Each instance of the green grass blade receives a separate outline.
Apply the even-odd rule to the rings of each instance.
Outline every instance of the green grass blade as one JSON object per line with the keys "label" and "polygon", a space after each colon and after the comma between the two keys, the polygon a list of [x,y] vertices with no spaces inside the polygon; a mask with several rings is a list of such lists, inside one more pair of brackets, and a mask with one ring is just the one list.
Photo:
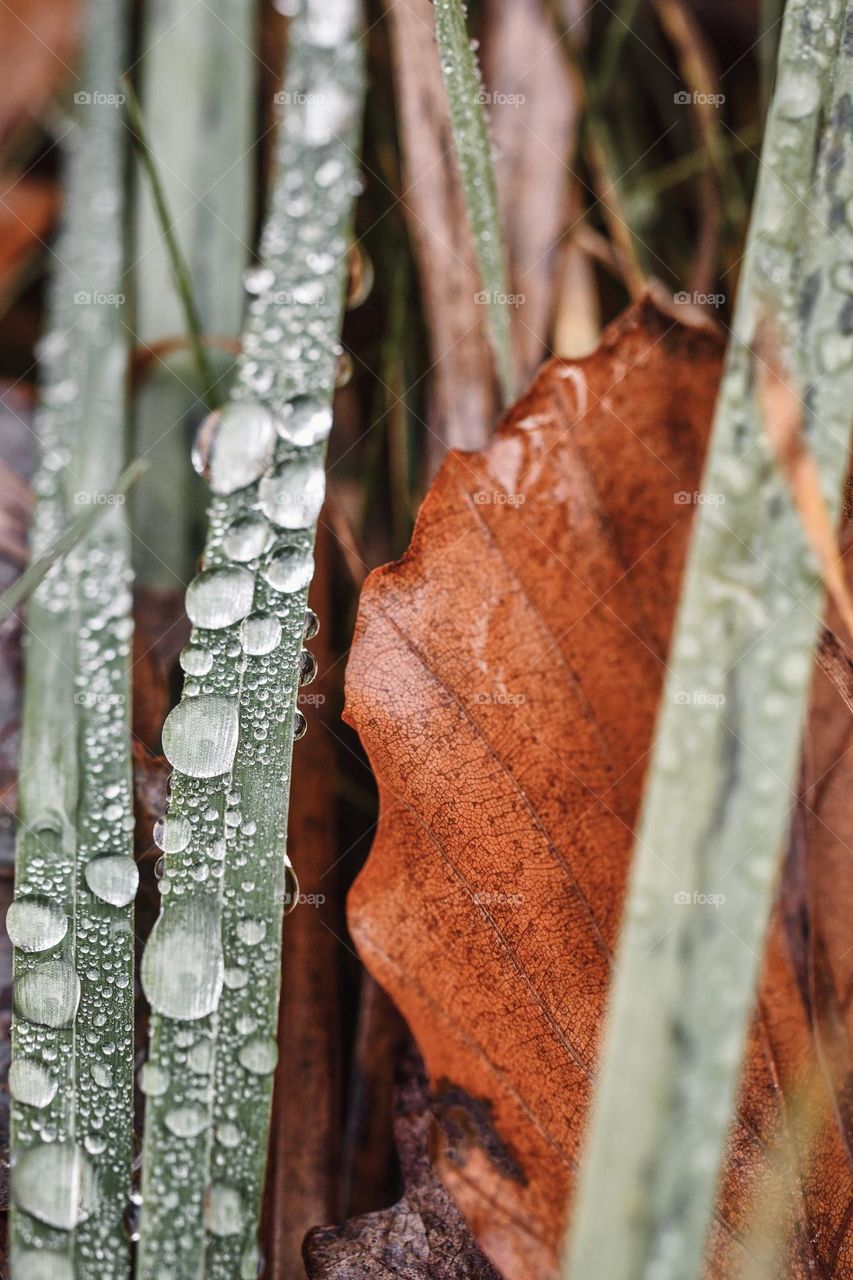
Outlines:
{"label": "green grass blade", "polygon": [[846,143],[853,74],[849,4],[789,0],[743,276],[703,490],[726,499],[700,506],[641,822],[598,1085],[565,1274],[577,1280],[594,1275],[604,1280],[686,1280],[699,1274],[755,987],[759,957],[787,832],[812,651],[824,601],[820,574],[770,444],[767,402],[758,403],[770,359],[784,370],[786,407],[802,414],[804,439],[818,466],[824,496],[836,515],[848,458],[853,372],[848,264],[853,258],[853,224],[847,212],[853,191],[853,157]]}
{"label": "green grass blade", "polygon": [[[139,89],[149,152],[159,175],[164,208],[158,209],[148,176],[138,171],[134,214],[135,248],[136,334],[144,357],[147,347],[187,332],[186,299],[182,302],[174,286],[174,262],[163,233],[168,225],[184,265],[201,335],[235,340],[244,316],[240,276],[249,259],[253,217],[256,42],[257,6],[224,0],[160,0],[144,7]],[[189,442],[205,411],[205,398],[223,399],[233,367],[233,355],[205,343],[205,358],[213,373],[199,376],[198,359],[191,350],[179,349],[154,359],[135,395],[136,453],[151,460],[151,471],[139,487],[133,506],[136,569],[143,584],[166,590],[185,585],[194,569],[193,538],[205,497],[189,466]]]}
{"label": "green grass blade", "polygon": [[41,554],[30,561],[26,569],[0,596],[0,624],[8,619],[18,606],[28,599],[58,561],[79,544],[96,523],[116,504],[124,499],[148,468],[145,460],[135,460],[115,481],[105,492],[96,494],[86,510],[76,517],[72,523],[61,530]]}
{"label": "green grass blade", "polygon": [[[128,715],[128,658],[131,633],[128,550],[123,508],[117,501],[36,588],[29,609],[15,901],[8,929],[15,945],[13,1057],[13,1267],[19,1280],[46,1268],[52,1276],[119,1279],[129,1273],[129,1250],[123,1221],[130,1190],[133,1028],[133,860]],[[107,493],[123,462],[127,352],[121,315],[123,259],[122,195],[124,132],[119,106],[118,77],[124,55],[125,19],[112,0],[91,0],[67,185],[65,227],[58,246],[38,419],[41,449],[33,543],[36,556],[55,545],[77,509]]]}
{"label": "green grass blade", "polygon": [[174,768],[169,809],[160,839],[165,855],[162,911],[143,957],[142,981],[153,1010],[149,1058],[143,1080],[147,1101],[140,1277],[196,1280],[200,1272],[212,1277],[256,1276],[256,1232],[267,1143],[276,1031],[287,803],[314,529],[323,495],[323,458],[329,425],[351,220],[363,82],[358,0],[309,0],[291,26],[284,117],[278,145],[277,177],[262,241],[262,266],[248,278],[251,301],[237,381],[208,458],[213,496],[203,570],[188,589],[187,604],[194,631],[182,660],[186,674],[183,699],[164,726],[164,748]]}
{"label": "green grass blade", "polygon": [[483,105],[485,95],[475,55],[467,31],[463,0],[435,0],[436,29],[458,163],[475,246],[482,286],[481,298],[488,310],[488,322],[504,402],[509,405],[514,397],[515,381],[511,344],[506,263],[488,133]]}

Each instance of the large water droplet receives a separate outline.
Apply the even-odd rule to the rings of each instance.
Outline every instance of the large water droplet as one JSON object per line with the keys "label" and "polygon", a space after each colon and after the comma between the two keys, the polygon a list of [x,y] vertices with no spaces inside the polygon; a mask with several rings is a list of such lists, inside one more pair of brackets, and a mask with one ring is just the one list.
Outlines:
{"label": "large water droplet", "polygon": [[204,896],[191,899],[171,901],[156,922],[144,951],[141,969],[142,986],[149,1003],[155,1011],[179,1021],[195,1020],[211,1013],[217,1008],[222,993],[224,965],[220,929],[220,916],[215,904]]}
{"label": "large water droplet", "polygon": [[157,820],[152,831],[155,844],[165,853],[175,853],[183,851],[188,845],[191,834],[191,827],[187,818],[177,814],[163,816]]}
{"label": "large water droplet", "polygon": [[258,491],[260,507],[270,520],[279,527],[292,530],[308,528],[314,524],[321,510],[325,488],[325,478],[321,459],[317,457],[308,459],[299,458],[282,463],[276,469],[261,480]]}
{"label": "large water droplet", "polygon": [[320,629],[320,621],[318,616],[313,609],[306,609],[303,627],[303,640],[308,641],[316,637]]}
{"label": "large water droplet", "polygon": [[183,670],[189,675],[202,677],[210,671],[213,664],[213,656],[209,649],[199,645],[189,644],[180,652],[180,663]]}
{"label": "large water droplet", "polygon": [[241,1200],[239,1194],[235,1189],[222,1184],[214,1183],[209,1187],[205,1218],[207,1230],[213,1235],[220,1237],[235,1235],[242,1231],[243,1215]]}
{"label": "large water droplet", "polygon": [[204,695],[181,702],[170,713],[165,722],[162,733],[163,751],[174,768],[192,777],[198,778],[218,776],[230,771],[236,751],[238,738],[238,712],[236,699],[215,695]]}
{"label": "large water droplet", "polygon": [[267,928],[266,922],[260,919],[247,917],[237,923],[237,935],[241,942],[250,946],[255,945],[262,941],[266,934]]}
{"label": "large water droplet", "polygon": [[140,1087],[145,1096],[158,1097],[165,1095],[169,1086],[169,1073],[158,1064],[148,1060],[142,1067],[140,1074]]}
{"label": "large water droplet", "polygon": [[256,1037],[246,1042],[241,1048],[238,1055],[239,1062],[246,1070],[259,1075],[267,1075],[275,1069],[278,1059],[278,1050],[276,1042],[270,1038]]}
{"label": "large water droplet", "polygon": [[37,895],[27,895],[15,899],[8,909],[6,919],[6,930],[13,945],[26,952],[36,952],[48,949],[60,942],[67,932],[68,919],[59,906],[48,899]]}
{"label": "large water droplet", "polygon": [[12,1256],[13,1272],[16,1280],[74,1280],[74,1270],[69,1258],[52,1250],[15,1251]]}
{"label": "large water droplet", "polygon": [[273,614],[265,614],[257,613],[246,618],[241,625],[240,639],[244,652],[253,656],[265,655],[273,651],[277,646],[281,638],[282,628],[279,619]]}
{"label": "large water droplet", "polygon": [[222,567],[202,571],[189,585],[186,595],[186,610],[190,619],[196,626],[215,630],[229,626],[245,617],[251,610],[254,591],[254,580],[249,570],[233,567]]}
{"label": "large water droplet", "polygon": [[44,1066],[32,1059],[15,1057],[12,1061],[9,1071],[8,1081],[11,1094],[16,1101],[40,1109],[48,1106],[55,1096],[58,1088],[57,1082]]}
{"label": "large water droplet", "polygon": [[139,881],[139,873],[136,863],[131,857],[122,855],[109,855],[93,859],[87,863],[84,870],[86,884],[95,896],[107,903],[117,907],[125,906],[132,902],[136,894]]}
{"label": "large water droplet", "polygon": [[295,543],[279,542],[262,568],[262,575],[269,584],[277,590],[286,593],[296,592],[310,585],[314,571],[314,557],[309,547]]}
{"label": "large water droplet", "polygon": [[243,563],[254,560],[262,554],[271,540],[271,529],[266,519],[259,514],[251,514],[236,519],[225,532],[223,539],[223,547],[226,553],[231,559]]}
{"label": "large water droplet", "polygon": [[276,424],[279,435],[285,440],[297,446],[310,446],[326,439],[331,431],[333,418],[332,409],[327,400],[311,396],[298,397],[286,404]]}
{"label": "large water droplet", "polygon": [[91,1165],[82,1150],[74,1143],[40,1144],[19,1156],[12,1178],[13,1196],[19,1207],[41,1222],[61,1230],[72,1230],[89,1216],[94,1205],[95,1195],[95,1181]]}
{"label": "large water droplet", "polygon": [[76,971],[67,961],[55,960],[47,962],[27,971],[16,980],[15,991],[15,1007],[19,1016],[29,1021],[55,1028],[64,1027],[73,1021],[79,1003],[80,985]]}
{"label": "large water droplet", "polygon": [[222,495],[231,494],[252,484],[267,470],[273,460],[277,435],[275,422],[270,410],[261,405],[241,402],[230,402],[221,409],[207,416],[200,426],[192,454],[194,468],[208,481],[213,492]]}
{"label": "large water droplet", "polygon": [[201,1133],[206,1127],[208,1123],[208,1113],[200,1107],[194,1106],[186,1106],[170,1110],[164,1118],[165,1125],[175,1136],[187,1138],[194,1137]]}

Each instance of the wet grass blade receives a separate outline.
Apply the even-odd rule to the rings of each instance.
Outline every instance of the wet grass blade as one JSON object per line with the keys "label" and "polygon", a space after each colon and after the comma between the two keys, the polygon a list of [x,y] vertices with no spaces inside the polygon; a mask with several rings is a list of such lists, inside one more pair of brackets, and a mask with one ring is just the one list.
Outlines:
{"label": "wet grass blade", "polygon": [[[129,1251],[123,1221],[130,1190],[133,1036],[133,907],[137,875],[133,859],[128,710],[128,660],[131,632],[128,550],[123,508],[117,498],[35,589],[29,606],[15,900],[7,921],[14,952],[13,1102],[12,1251],[14,1275],[119,1279],[129,1273]],[[76,123],[71,135],[64,230],[58,245],[48,333],[42,344],[42,402],[37,414],[40,454],[32,545],[37,561],[70,530],[80,533],[72,514],[109,492],[123,462],[127,352],[121,313],[123,260],[122,195],[124,133],[117,90],[126,37],[123,11],[108,0],[90,0]]]}
{"label": "wet grass blade", "polygon": [[58,561],[79,544],[98,521],[111,507],[125,498],[148,468],[144,460],[137,460],[122,473],[108,491],[96,495],[85,510],[57,534],[44,551],[31,561],[25,571],[0,596],[0,624],[6,621],[22,603],[30,597]]}
{"label": "wet grass blade", "polygon": [[260,266],[248,275],[249,314],[234,392],[207,434],[206,469],[213,495],[203,570],[189,586],[186,605],[194,631],[181,659],[186,674],[183,699],[164,725],[163,746],[174,769],[169,808],[157,836],[165,858],[162,910],[144,954],[141,979],[152,1009],[150,1050],[142,1081],[147,1097],[140,1276],[196,1280],[200,1273],[213,1277],[255,1276],[258,1263],[256,1236],[275,1063],[281,922],[285,885],[285,837],[292,745],[304,727],[296,705],[299,683],[311,675],[311,660],[302,650],[315,527],[324,491],[323,459],[329,430],[353,199],[363,80],[359,6],[355,0],[309,0],[291,26],[284,115],[277,154],[277,175],[262,241]]}
{"label": "wet grass blade", "polygon": [[481,299],[488,308],[489,327],[504,401],[508,405],[514,397],[515,379],[511,344],[506,263],[488,133],[483,105],[486,98],[475,55],[466,27],[465,11],[462,0],[435,0],[435,23],[459,169],[474,240],[482,287]]}
{"label": "wet grass blade", "polygon": [[594,1275],[613,1280],[682,1280],[699,1275],[753,997],[761,948],[788,828],[800,734],[823,595],[820,570],[772,442],[787,418],[798,419],[833,518],[837,516],[848,457],[853,370],[847,319],[850,302],[848,262],[853,261],[853,223],[845,213],[853,188],[847,118],[853,75],[850,5],[789,0],[743,275],[703,488],[714,500],[699,509],[641,822],[595,1103],[565,1273],[575,1280]]}
{"label": "wet grass blade", "polygon": [[241,274],[249,259],[254,211],[255,37],[257,6],[232,4],[231,0],[162,0],[143,10],[143,56],[137,72],[140,107],[134,134],[143,142],[134,207],[136,330],[141,351],[190,330],[193,346],[153,359],[135,397],[136,452],[153,463],[133,502],[136,566],[142,584],[161,589],[184,587],[192,573],[198,548],[193,544],[203,510],[204,494],[189,465],[189,443],[205,411],[206,402],[225,398],[234,358],[208,341],[236,338],[243,320]]}

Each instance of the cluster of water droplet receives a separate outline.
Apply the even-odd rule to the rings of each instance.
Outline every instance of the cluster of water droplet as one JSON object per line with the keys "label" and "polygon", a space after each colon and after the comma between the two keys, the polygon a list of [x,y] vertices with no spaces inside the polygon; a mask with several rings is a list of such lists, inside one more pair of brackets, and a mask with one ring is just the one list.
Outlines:
{"label": "cluster of water droplet", "polygon": [[354,34],[359,13],[354,0],[309,0],[292,26],[288,108],[279,140],[279,176],[262,242],[262,264],[247,271],[248,321],[232,401],[206,419],[198,433],[192,459],[212,490],[204,565],[186,593],[192,635],[180,658],[185,674],[183,697],[164,725],[163,749],[173,767],[169,807],[154,836],[164,855],[159,869],[162,910],[143,957],[142,981],[154,1013],[151,1049],[141,1082],[147,1096],[142,1275],[186,1270],[205,1230],[209,1276],[255,1278],[258,1262],[255,1237],[276,1046],[281,917],[284,895],[286,812],[292,742],[306,726],[296,703],[299,684],[313,678],[317,666],[302,646],[318,626],[305,604],[313,570],[314,529],[324,497],[324,452],[332,423],[331,394],[342,370],[337,336],[345,277],[361,67]]}

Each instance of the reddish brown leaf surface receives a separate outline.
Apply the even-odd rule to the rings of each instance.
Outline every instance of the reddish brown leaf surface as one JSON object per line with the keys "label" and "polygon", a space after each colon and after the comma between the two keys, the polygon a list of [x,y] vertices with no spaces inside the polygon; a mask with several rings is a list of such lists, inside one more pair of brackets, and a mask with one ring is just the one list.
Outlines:
{"label": "reddish brown leaf surface", "polygon": [[[554,1277],[569,1193],[575,1179],[636,816],[720,367],[721,345],[714,335],[678,325],[645,302],[609,329],[598,353],[573,365],[551,361],[504,421],[494,444],[482,454],[450,454],[426,498],[407,557],[374,573],[365,587],[348,675],[348,715],[363,737],[380,785],[381,821],[371,857],[350,897],[350,925],[361,955],[412,1025],[443,1109],[448,1147],[438,1156],[442,1175],[487,1253],[509,1280]],[[709,1276],[742,1276],[773,1223],[784,1240],[779,1276],[853,1276],[853,1252],[847,1220],[853,1192],[782,930],[774,926],[751,1043],[743,1095],[709,1249]]]}

